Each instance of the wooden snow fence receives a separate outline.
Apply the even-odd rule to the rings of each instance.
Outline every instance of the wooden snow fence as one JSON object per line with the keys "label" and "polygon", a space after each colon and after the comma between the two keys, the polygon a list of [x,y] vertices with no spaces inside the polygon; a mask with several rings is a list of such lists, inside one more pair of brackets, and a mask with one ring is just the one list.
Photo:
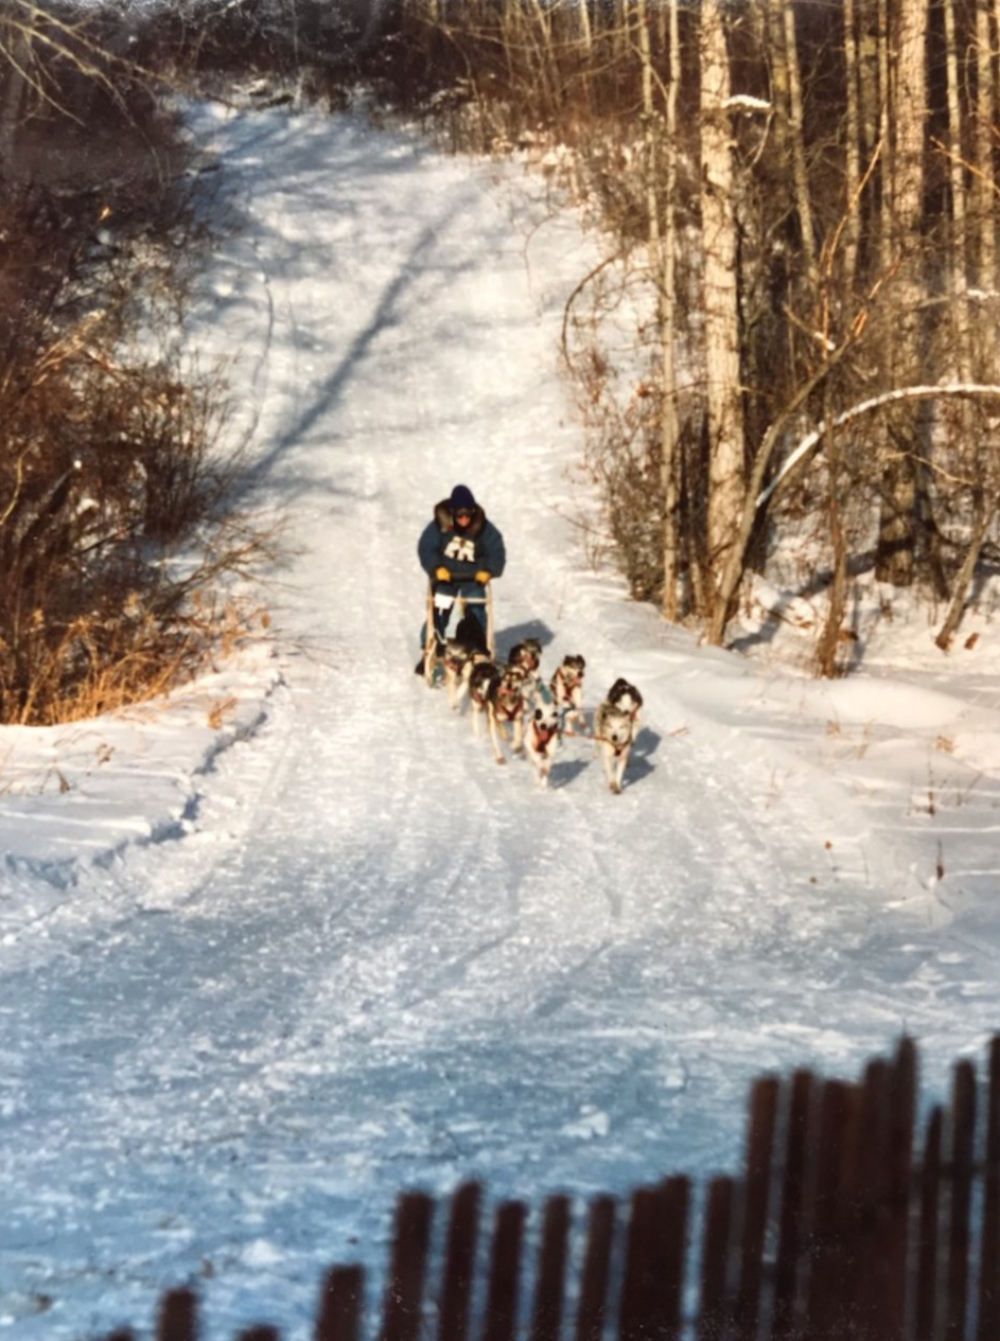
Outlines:
{"label": "wooden snow fence", "polygon": [[[696,1198],[692,1179],[676,1175],[637,1189],[628,1197],[597,1196],[581,1209],[566,1195],[550,1196],[533,1216],[526,1201],[510,1200],[488,1209],[482,1186],[466,1183],[440,1208],[429,1195],[410,1191],[399,1197],[378,1330],[366,1326],[362,1267],[333,1267],[322,1282],[313,1341],[718,1341],[1000,1341],[1000,1034],[991,1041],[982,1075],[968,1059],[955,1065],[950,1102],[917,1119],[916,1048],[905,1038],[892,1058],[871,1060],[858,1083],[826,1080],[804,1069],[785,1082],[767,1075],[751,1086],[743,1177],[714,1177]],[[197,1341],[199,1304],[193,1291],[179,1288],[162,1297],[156,1329],[156,1341]],[[237,1341],[281,1341],[277,1329],[263,1323],[240,1332]],[[125,1328],[106,1340],[127,1341],[135,1335]]]}

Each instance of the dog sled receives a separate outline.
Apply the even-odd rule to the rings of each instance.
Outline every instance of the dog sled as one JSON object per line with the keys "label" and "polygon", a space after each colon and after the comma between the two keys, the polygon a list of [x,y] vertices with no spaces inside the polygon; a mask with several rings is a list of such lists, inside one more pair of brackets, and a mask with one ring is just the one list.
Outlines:
{"label": "dog sled", "polygon": [[428,582],[426,634],[424,653],[424,677],[428,687],[433,687],[441,679],[441,646],[435,625],[435,614],[439,611],[449,611],[448,626],[457,614],[456,633],[458,637],[464,620],[477,618],[467,611],[469,606],[478,605],[486,606],[486,650],[492,659],[496,655],[492,589],[487,583],[482,597],[436,591],[433,582]]}

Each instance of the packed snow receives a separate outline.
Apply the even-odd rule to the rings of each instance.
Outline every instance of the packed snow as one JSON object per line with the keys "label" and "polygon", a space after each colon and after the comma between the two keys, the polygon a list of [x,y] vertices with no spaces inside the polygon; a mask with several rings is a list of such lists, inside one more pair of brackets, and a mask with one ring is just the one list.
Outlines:
{"label": "packed snow", "polygon": [[[924,1101],[943,1095],[958,1056],[978,1059],[1000,1022],[1000,609],[997,577],[983,584],[949,657],[933,647],[934,622],[892,593],[869,589],[856,675],[820,683],[793,666],[815,611],[787,604],[779,621],[748,599],[735,650],[713,650],[629,598],[615,571],[590,563],[593,487],[581,470],[582,431],[558,362],[563,302],[594,259],[595,239],[515,166],[445,157],[404,131],[372,130],[360,116],[205,106],[190,112],[219,230],[188,333],[193,350],[226,360],[238,410],[233,431],[252,435],[254,507],[284,519],[290,548],[264,589],[270,629],[170,700],[62,728],[0,730],[3,1212],[0,1228],[0,1325],[17,1340],[90,1337],[125,1323],[148,1330],[161,1288],[196,1282],[213,1338],[260,1320],[309,1337],[323,1269],[340,1261],[381,1266],[396,1193],[415,1186],[443,1194],[478,1176],[492,1195],[618,1192],[673,1171],[704,1177],[740,1166],[747,1088],[757,1074],[807,1065],[848,1078],[907,1031],[919,1043]],[[415,544],[435,505],[458,481],[469,485],[505,537],[510,563],[495,592],[499,650],[537,635],[549,675],[567,652],[585,655],[588,710],[623,675],[644,694],[643,725],[621,795],[610,794],[590,739],[568,738],[544,792],[521,759],[498,769],[486,740],[413,674],[426,591]]]}

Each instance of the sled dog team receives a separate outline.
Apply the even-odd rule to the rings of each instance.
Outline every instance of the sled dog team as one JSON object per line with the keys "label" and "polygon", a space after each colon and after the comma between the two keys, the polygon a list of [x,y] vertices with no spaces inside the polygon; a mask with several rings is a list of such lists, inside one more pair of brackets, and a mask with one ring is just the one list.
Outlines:
{"label": "sled dog team", "polygon": [[[540,674],[541,643],[528,637],[514,647],[506,663],[496,660],[486,649],[493,646],[491,584],[503,574],[507,560],[503,536],[467,485],[459,484],[433,507],[432,516],[421,531],[417,548],[419,561],[428,579],[428,612],[420,640],[424,651],[414,670],[429,681],[442,663],[451,707],[456,711],[469,699],[475,735],[481,736],[485,716],[496,762],[506,764],[504,741],[509,728],[513,753],[527,755],[538,786],[547,786],[554,756],[565,732],[587,736],[582,694],[585,658],[567,655],[547,684]],[[611,792],[620,793],[639,722],[642,699],[636,687],[619,678],[594,713],[591,737],[597,744]],[[456,605],[463,614],[452,638],[447,635]]]}
{"label": "sled dog team", "polygon": [[473,642],[450,636],[445,640],[440,655],[450,708],[457,712],[469,700],[474,734],[480,738],[484,717],[497,764],[507,763],[504,745],[509,730],[512,753],[527,756],[537,786],[547,787],[554,759],[565,733],[592,738],[601,757],[609,789],[620,794],[629,758],[638,731],[643,700],[637,688],[619,677],[593,714],[593,731],[588,734],[583,706],[584,656],[567,655],[547,683],[540,673],[541,645],[538,639],[526,638],[513,647],[506,662],[497,661]]}

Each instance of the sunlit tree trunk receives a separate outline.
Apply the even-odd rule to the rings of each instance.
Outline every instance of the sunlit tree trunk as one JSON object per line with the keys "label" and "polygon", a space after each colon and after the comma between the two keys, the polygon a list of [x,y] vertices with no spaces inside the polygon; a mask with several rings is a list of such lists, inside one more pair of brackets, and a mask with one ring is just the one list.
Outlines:
{"label": "sunlit tree trunk", "polygon": [[943,10],[946,54],[946,87],[947,91],[950,209],[949,273],[953,312],[952,324],[957,337],[957,362],[961,381],[971,380],[968,362],[968,311],[965,296],[968,284],[967,196],[965,178],[965,155],[963,147],[958,34],[955,0],[944,0]]}
{"label": "sunlit tree trunk", "polygon": [[701,161],[701,221],[703,264],[703,310],[706,380],[705,393],[709,448],[708,546],[710,566],[718,574],[733,540],[733,531],[742,508],[744,488],[744,430],[740,374],[734,167],[730,102],[731,90],[723,0],[705,0],[701,6],[700,97]]}
{"label": "sunlit tree trunk", "polygon": [[[919,382],[922,361],[921,315],[924,293],[921,239],[924,216],[923,206],[925,183],[924,132],[927,104],[926,71],[927,0],[900,0],[896,47],[896,78],[892,108],[895,133],[891,190],[891,224],[892,252],[900,271],[895,289],[898,314],[893,347],[892,376],[897,386]],[[906,408],[895,417],[896,440],[885,469],[875,572],[879,579],[905,588],[914,580],[916,489],[915,462],[922,454],[915,416]]]}
{"label": "sunlit tree trunk", "polygon": [[[1000,196],[994,174],[994,138],[998,130],[998,108],[993,56],[1000,38],[1000,3],[995,3],[994,24],[991,34],[990,0],[977,0],[975,34],[976,70],[976,110],[974,120],[974,143],[973,158],[977,169],[973,189],[978,236],[979,287],[988,291],[995,291],[998,281],[996,232],[997,215],[1000,210]],[[994,320],[993,329],[981,333],[982,356],[985,362],[995,357],[997,344]]]}
{"label": "sunlit tree trunk", "polygon": [[784,59],[787,67],[789,128],[796,206],[800,224],[802,250],[811,287],[815,286],[817,278],[816,247],[813,216],[809,185],[804,135],[802,82],[795,22],[795,7],[791,0],[779,0],[782,11]]}
{"label": "sunlit tree trunk", "polygon": [[675,621],[678,615],[680,432],[677,398],[677,379],[675,359],[676,323],[676,232],[675,199],[677,188],[679,146],[677,113],[681,76],[679,20],[679,0],[669,0],[669,81],[667,91],[664,181],[666,203],[662,243],[661,332],[662,354],[661,469],[664,504],[663,538],[664,578],[662,609],[666,620]]}
{"label": "sunlit tree trunk", "polygon": [[579,17],[579,29],[581,38],[588,55],[593,53],[593,36],[589,6],[589,0],[578,0],[577,9]]}
{"label": "sunlit tree trunk", "polygon": [[862,134],[861,113],[862,100],[856,0],[844,0],[843,23],[846,79],[845,100],[845,199],[848,213],[844,233],[843,279],[846,284],[853,287],[857,278],[858,257],[860,237],[860,208],[856,203],[860,187]]}

